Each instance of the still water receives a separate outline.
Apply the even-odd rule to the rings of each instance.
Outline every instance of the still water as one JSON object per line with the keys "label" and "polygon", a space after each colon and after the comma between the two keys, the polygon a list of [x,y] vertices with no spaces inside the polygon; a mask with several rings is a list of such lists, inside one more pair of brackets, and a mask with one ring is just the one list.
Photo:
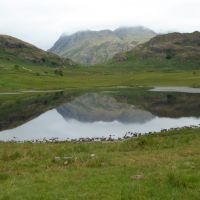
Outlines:
{"label": "still water", "polygon": [[132,105],[117,102],[114,98],[93,93],[94,94],[85,94],[68,103],[62,105],[55,109],[46,112],[34,119],[16,128],[0,132],[0,141],[7,141],[12,140],[21,141],[42,140],[45,138],[48,140],[56,137],[59,140],[67,140],[83,138],[105,137],[108,138],[111,134],[113,139],[121,138],[128,132],[146,133],[155,131],[157,132],[163,129],[167,129],[193,125],[198,126],[200,123],[200,118],[191,117],[171,118],[160,117],[152,115],[150,112],[139,109]]}

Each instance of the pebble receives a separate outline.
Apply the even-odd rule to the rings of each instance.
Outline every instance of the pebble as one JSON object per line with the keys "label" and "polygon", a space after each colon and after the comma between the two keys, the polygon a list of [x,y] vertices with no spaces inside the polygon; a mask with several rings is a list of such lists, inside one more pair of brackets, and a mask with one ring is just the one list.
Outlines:
{"label": "pebble", "polygon": [[136,175],[129,177],[134,180],[140,180],[145,179],[144,175]]}
{"label": "pebble", "polygon": [[54,161],[58,162],[59,161],[62,159],[59,157],[54,157]]}
{"label": "pebble", "polygon": [[69,164],[68,161],[65,161],[64,164],[66,166]]}
{"label": "pebble", "polygon": [[91,154],[90,157],[93,158],[95,157],[95,154]]}

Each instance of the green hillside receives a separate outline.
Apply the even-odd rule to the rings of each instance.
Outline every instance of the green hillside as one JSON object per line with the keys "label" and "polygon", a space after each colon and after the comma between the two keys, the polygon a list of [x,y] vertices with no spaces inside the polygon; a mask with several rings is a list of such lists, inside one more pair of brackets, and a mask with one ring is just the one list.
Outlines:
{"label": "green hillside", "polygon": [[61,66],[73,65],[74,63],[69,59],[64,59],[52,53],[44,51],[30,44],[13,37],[5,35],[0,35],[0,63],[6,64],[13,63],[17,65],[18,64],[27,63],[25,64],[35,65],[50,66],[54,67]]}
{"label": "green hillside", "polygon": [[128,68],[138,70],[142,69],[149,70],[155,69],[160,70],[189,69],[200,69],[200,32],[194,32],[192,33],[172,33],[164,35],[159,35],[153,38],[149,41],[143,44],[139,45],[135,48],[133,50],[115,55],[113,59],[107,63],[108,66]]}

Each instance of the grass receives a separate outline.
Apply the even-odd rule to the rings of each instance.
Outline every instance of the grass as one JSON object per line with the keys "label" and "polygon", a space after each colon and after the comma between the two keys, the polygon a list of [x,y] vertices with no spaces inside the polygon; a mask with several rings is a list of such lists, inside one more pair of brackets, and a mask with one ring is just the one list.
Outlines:
{"label": "grass", "polygon": [[[135,199],[150,199],[154,200],[161,199],[181,199],[185,200],[190,199],[199,199],[200,185],[199,161],[200,129],[185,129],[183,130],[171,131],[154,135],[145,136],[135,139],[131,139],[126,141],[109,143],[81,143],[77,144],[71,143],[58,143],[36,144],[26,143],[22,144],[10,143],[0,143],[0,199],[6,199],[25,200],[46,199],[50,200],[59,199],[67,199],[71,200],[80,199],[104,199],[108,200]],[[64,165],[66,156],[72,157],[68,163]],[[134,178],[137,175],[141,175],[141,179]],[[59,157],[59,160],[55,160],[54,157]],[[92,158],[91,154],[96,154]]]}
{"label": "grass", "polygon": [[[104,87],[123,86],[144,86],[148,87],[159,86],[184,86],[199,87],[200,75],[200,70],[169,70],[165,71],[151,70],[143,70],[135,71],[134,68],[129,67],[129,68],[119,66],[111,67],[102,66],[88,67],[82,67],[78,66],[74,67],[68,67],[65,69],[63,71],[64,76],[60,76],[54,73],[54,69],[50,67],[39,66],[28,63],[15,62],[3,60],[0,59],[0,92],[14,91],[26,89],[38,89],[36,90],[44,89],[62,89],[66,90],[70,88],[73,89],[89,89],[94,88],[96,89]],[[16,69],[15,65],[20,66]]]}
{"label": "grass", "polygon": [[104,64],[105,66],[114,68],[119,67],[117,68],[122,68],[128,70],[132,70],[139,71],[143,70],[156,71],[165,71],[184,70],[198,70],[200,66],[200,63],[198,59],[184,59],[182,60],[177,58],[169,59],[163,58],[158,56],[154,51],[154,56],[151,58],[141,58],[141,55],[134,55],[134,54],[133,50],[129,52],[125,52],[125,57],[126,55],[127,59],[128,60],[120,62],[113,59]]}
{"label": "grass", "polygon": [[[92,70],[74,69],[65,69],[63,77],[59,77],[53,74],[53,70],[49,72],[49,75],[37,75],[38,69],[32,69],[35,70],[35,74],[25,71],[20,72],[10,71],[5,71],[1,72],[0,79],[0,91],[15,91],[21,89],[57,89],[80,88],[84,89],[93,88],[105,87],[120,86],[146,86],[150,87],[155,86],[192,86],[197,86],[198,82],[200,79],[200,72],[196,72],[195,76],[187,71],[176,72],[172,73],[162,72],[138,72],[136,73],[132,72],[126,73],[119,72],[115,72],[108,74],[106,72],[102,72],[98,73]],[[43,74],[39,72],[38,73]]]}

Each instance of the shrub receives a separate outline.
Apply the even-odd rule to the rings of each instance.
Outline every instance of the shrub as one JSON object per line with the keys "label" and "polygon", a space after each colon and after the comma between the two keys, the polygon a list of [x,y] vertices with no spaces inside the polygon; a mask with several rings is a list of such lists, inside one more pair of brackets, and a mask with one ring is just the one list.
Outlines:
{"label": "shrub", "polygon": [[64,75],[62,70],[60,70],[59,73],[60,76],[63,76]]}
{"label": "shrub", "polygon": [[46,61],[46,59],[45,58],[41,58],[41,60],[44,64]]}
{"label": "shrub", "polygon": [[175,52],[171,49],[167,49],[166,52],[166,59],[171,59],[175,56]]}
{"label": "shrub", "polygon": [[58,75],[63,76],[64,75],[62,69],[55,69],[54,72],[57,76]]}

